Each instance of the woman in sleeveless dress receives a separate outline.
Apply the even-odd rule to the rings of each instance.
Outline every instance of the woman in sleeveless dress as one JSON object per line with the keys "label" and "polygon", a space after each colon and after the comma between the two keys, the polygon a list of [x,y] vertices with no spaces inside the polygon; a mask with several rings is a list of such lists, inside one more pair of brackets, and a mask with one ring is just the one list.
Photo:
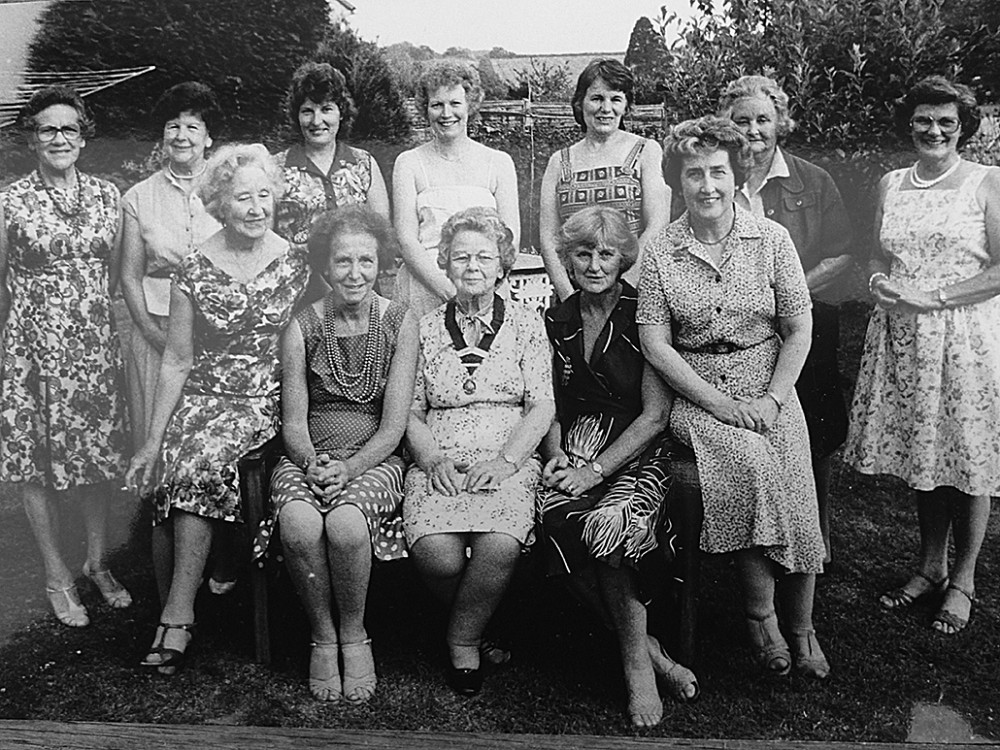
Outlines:
{"label": "woman in sleeveless dress", "polygon": [[[540,245],[546,270],[560,300],[566,299],[575,289],[557,253],[559,229],[569,216],[590,205],[609,205],[623,212],[641,248],[669,223],[670,197],[661,172],[662,151],[657,142],[624,131],[623,119],[633,104],[634,79],[631,71],[618,61],[611,59],[595,59],[580,74],[572,101],[574,116],[584,134],[584,139],[551,155],[543,177],[540,200]],[[641,258],[625,275],[625,280],[633,286],[637,284]]]}
{"label": "woman in sleeveless dress", "polygon": [[515,250],[520,246],[520,224],[517,181],[513,162],[509,155],[473,141],[468,134],[469,119],[475,115],[484,97],[476,70],[465,63],[446,60],[427,69],[421,77],[417,92],[418,106],[428,119],[432,140],[400,154],[395,163],[393,174],[393,203],[396,228],[404,264],[397,277],[395,298],[407,305],[418,319],[455,295],[455,288],[437,264],[441,228],[446,220],[458,211],[477,206],[494,208],[512,232]]}
{"label": "woman in sleeveless dress", "polygon": [[[919,158],[912,167],[887,174],[880,183],[875,228],[881,253],[872,260],[869,287],[877,305],[868,327],[852,410],[845,460],[862,473],[896,475],[915,491],[922,544],[916,570],[905,584],[881,596],[881,604],[888,609],[906,608],[922,597],[943,597],[931,627],[944,634],[955,634],[966,626],[975,600],[975,567],[990,513],[990,496],[1000,495],[1000,297],[1000,170],[963,160],[958,149],[978,130],[979,118],[972,90],[934,75],[914,85],[897,110],[898,123],[912,139]],[[955,541],[955,560],[948,566],[949,534]]]}

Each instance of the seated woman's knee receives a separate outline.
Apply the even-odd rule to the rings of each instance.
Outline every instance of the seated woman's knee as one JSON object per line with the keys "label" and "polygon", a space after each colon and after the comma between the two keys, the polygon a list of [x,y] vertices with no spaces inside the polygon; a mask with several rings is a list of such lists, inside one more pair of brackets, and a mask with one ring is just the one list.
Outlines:
{"label": "seated woman's knee", "polygon": [[297,546],[315,544],[323,536],[323,524],[321,514],[308,503],[303,501],[291,501],[282,507],[279,514],[279,529],[282,542],[288,552],[292,552]]}
{"label": "seated woman's knee", "polygon": [[423,575],[445,578],[453,577],[461,574],[464,570],[467,563],[466,547],[464,535],[440,533],[423,537],[411,546],[411,554],[418,568]]}
{"label": "seated woman's knee", "polygon": [[331,544],[342,548],[371,547],[371,534],[366,518],[361,509],[354,505],[346,504],[333,509],[325,516],[324,523],[327,540]]}

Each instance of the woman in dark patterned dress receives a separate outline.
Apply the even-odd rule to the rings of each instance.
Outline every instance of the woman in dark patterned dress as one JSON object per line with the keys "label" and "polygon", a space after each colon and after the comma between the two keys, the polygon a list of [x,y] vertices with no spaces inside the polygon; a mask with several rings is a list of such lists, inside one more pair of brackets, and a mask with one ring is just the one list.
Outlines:
{"label": "woman in dark patterned dress", "polygon": [[663,716],[654,676],[662,675],[673,697],[683,702],[695,698],[699,689],[693,673],[671,660],[655,638],[646,633],[646,614],[638,573],[655,573],[656,561],[665,559],[656,537],[660,531],[670,532],[665,499],[670,486],[669,455],[662,433],[672,404],[670,390],[642,357],[635,318],[637,291],[620,277],[637,260],[638,244],[621,213],[610,207],[593,206],[576,213],[561,228],[558,252],[579,291],[546,313],[546,330],[553,347],[557,418],[543,443],[548,460],[543,473],[544,492],[540,499],[541,536],[546,546],[549,573],[581,575],[596,568],[602,608],[608,613],[618,635],[629,697],[629,714],[635,726],[654,726]]}
{"label": "woman in dark patterned dress", "polygon": [[305,251],[286,242],[271,230],[274,204],[283,189],[279,173],[262,144],[223,147],[211,158],[198,189],[205,207],[224,227],[180,262],[173,278],[167,339],[146,443],[132,459],[126,481],[154,502],[155,524],[170,522],[174,552],[170,587],[151,649],[141,664],[171,675],[182,662],[195,628],[194,605],[213,535],[220,523],[242,523],[237,464],[244,454],[268,441],[277,433],[279,384],[278,340],[309,278]]}
{"label": "woman in dark patterned dress", "polygon": [[48,599],[59,621],[70,627],[85,627],[90,621],[58,546],[58,527],[64,498],[80,505],[87,534],[87,557],[82,569],[113,608],[129,607],[132,598],[104,565],[106,503],[124,466],[125,437],[123,404],[116,393],[117,345],[112,335],[109,289],[117,273],[115,253],[120,225],[119,191],[111,184],[77,171],[75,163],[93,128],[82,100],[75,92],[63,86],[40,89],[24,107],[18,120],[38,161],[38,170],[8,186],[0,196],[0,312],[2,375],[0,382],[0,481],[19,484],[26,512],[44,562]]}
{"label": "woman in dark patterned dress", "polygon": [[[262,554],[276,519],[288,567],[309,619],[313,638],[309,685],[317,700],[362,703],[371,699],[376,687],[375,663],[363,619],[373,556],[382,561],[405,557],[401,511],[404,463],[399,451],[412,400],[418,341],[416,322],[402,305],[374,293],[379,258],[394,251],[395,233],[387,220],[366,207],[348,206],[321,216],[313,226],[309,242],[314,269],[332,289],[324,298],[302,309],[289,325],[282,342],[282,430],[287,456],[281,459],[272,477],[273,512],[262,526],[254,554]],[[345,664],[341,681],[338,654]]]}

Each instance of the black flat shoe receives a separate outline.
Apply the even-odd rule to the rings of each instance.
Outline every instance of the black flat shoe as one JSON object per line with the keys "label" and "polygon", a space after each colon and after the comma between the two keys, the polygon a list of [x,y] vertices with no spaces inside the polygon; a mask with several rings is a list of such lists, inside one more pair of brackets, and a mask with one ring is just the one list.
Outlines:
{"label": "black flat shoe", "polygon": [[477,695],[481,688],[484,680],[484,673],[482,668],[473,669],[467,668],[458,668],[450,666],[447,673],[447,681],[450,687],[459,695],[465,697],[471,697]]}

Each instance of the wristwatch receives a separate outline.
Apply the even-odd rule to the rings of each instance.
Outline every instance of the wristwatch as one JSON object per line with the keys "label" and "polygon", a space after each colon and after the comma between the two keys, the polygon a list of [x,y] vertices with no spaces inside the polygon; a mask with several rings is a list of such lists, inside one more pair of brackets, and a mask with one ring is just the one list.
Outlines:
{"label": "wristwatch", "polygon": [[938,288],[936,292],[936,298],[942,309],[943,308],[947,307],[948,299],[943,289]]}
{"label": "wristwatch", "polygon": [[511,465],[516,472],[519,468],[517,460],[514,457],[507,453],[501,453],[501,459],[505,462]]}
{"label": "wristwatch", "polygon": [[605,475],[603,466],[599,462],[595,461],[588,465],[590,469],[599,475],[603,478]]}

